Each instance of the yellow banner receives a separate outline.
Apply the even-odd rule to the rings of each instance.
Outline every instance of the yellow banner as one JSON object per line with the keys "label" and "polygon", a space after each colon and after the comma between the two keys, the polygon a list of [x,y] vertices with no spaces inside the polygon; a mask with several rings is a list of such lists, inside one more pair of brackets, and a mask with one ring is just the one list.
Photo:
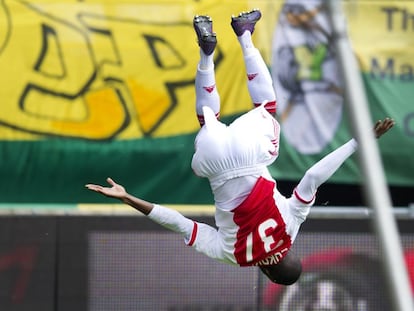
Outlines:
{"label": "yellow banner", "polygon": [[[68,0],[31,1],[5,0],[0,4],[0,50],[1,82],[0,140],[38,139],[44,137],[82,138],[87,140],[134,139],[145,136],[160,137],[180,135],[196,131],[198,127],[195,111],[194,77],[199,54],[191,19],[197,14],[206,14],[213,18],[219,44],[215,54],[217,86],[222,100],[222,117],[245,111],[251,107],[246,85],[244,64],[237,40],[230,26],[231,15],[254,8],[261,8],[264,17],[258,24],[253,37],[269,66],[272,67],[272,46],[278,23],[290,14],[282,11],[286,5],[316,7],[315,20],[325,12],[320,0],[294,1],[249,0],[172,1],[168,0],[158,1],[143,0],[129,1],[80,1]],[[410,1],[360,1],[343,2],[348,23],[350,39],[363,71],[375,78],[390,78],[402,83],[414,81],[414,40],[412,20],[414,3]],[[311,73],[318,69],[313,62],[317,54],[304,45],[294,50],[302,73]],[[282,97],[277,99],[282,103],[287,99]]]}
{"label": "yellow banner", "polygon": [[344,7],[348,22],[349,32],[353,47],[358,57],[362,71],[377,75],[385,74],[389,78],[401,79],[409,82],[414,80],[414,27],[413,23],[414,9],[414,1],[358,1],[358,4],[349,4]]}
{"label": "yellow banner", "polygon": [[217,85],[222,99],[222,116],[250,109],[250,102],[245,85],[244,66],[237,40],[230,26],[230,15],[248,10],[247,1],[209,1],[208,5],[191,1],[92,1],[84,2],[61,0],[36,2],[4,1],[0,11],[0,64],[2,71],[0,83],[4,86],[0,91],[2,101],[0,119],[0,139],[35,139],[46,136],[69,137],[97,140],[116,138],[129,139],[150,135],[154,137],[178,135],[195,131],[198,126],[195,114],[194,79],[199,53],[192,22],[194,14],[209,14],[213,19],[219,42],[216,52]]}

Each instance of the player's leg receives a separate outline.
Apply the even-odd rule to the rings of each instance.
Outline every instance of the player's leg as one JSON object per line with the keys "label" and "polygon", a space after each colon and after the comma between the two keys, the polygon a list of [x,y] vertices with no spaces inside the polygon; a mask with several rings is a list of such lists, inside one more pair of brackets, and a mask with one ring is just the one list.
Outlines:
{"label": "player's leg", "polygon": [[318,187],[330,178],[349,157],[354,153],[357,148],[357,142],[353,139],[352,139],[327,155],[307,170],[304,176],[299,183],[294,192],[294,195],[303,202],[312,202],[316,193]]}
{"label": "player's leg", "polygon": [[210,17],[206,16],[194,16],[193,24],[197,37],[200,54],[200,59],[197,68],[195,83],[196,101],[196,111],[197,117],[201,126],[204,125],[204,119],[202,107],[207,106],[211,108],[215,114],[217,118],[219,118],[220,110],[220,100],[216,85],[214,67],[214,52],[217,42],[216,35],[212,29],[212,21]]}
{"label": "player's leg", "polygon": [[267,101],[265,108],[273,115],[275,115],[276,109],[276,96],[271,76],[266,64],[263,59],[258,49],[254,45],[252,38],[256,23],[261,17],[261,12],[258,10],[251,10],[253,11],[240,13],[237,17],[232,16],[231,25],[237,37],[241,47],[245,63],[247,75],[247,84],[250,96],[254,105],[257,106]]}

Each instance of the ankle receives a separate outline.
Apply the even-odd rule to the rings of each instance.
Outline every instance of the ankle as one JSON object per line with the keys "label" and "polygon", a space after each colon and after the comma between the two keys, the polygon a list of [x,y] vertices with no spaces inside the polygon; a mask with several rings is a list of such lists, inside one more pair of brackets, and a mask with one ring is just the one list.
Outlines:
{"label": "ankle", "polygon": [[200,55],[199,68],[202,70],[207,70],[214,67],[214,52],[213,52],[209,55],[205,54],[200,48]]}
{"label": "ankle", "polygon": [[253,44],[252,37],[250,31],[245,31],[242,35],[237,37],[238,40],[242,49],[244,55],[250,55],[255,49],[254,42]]}

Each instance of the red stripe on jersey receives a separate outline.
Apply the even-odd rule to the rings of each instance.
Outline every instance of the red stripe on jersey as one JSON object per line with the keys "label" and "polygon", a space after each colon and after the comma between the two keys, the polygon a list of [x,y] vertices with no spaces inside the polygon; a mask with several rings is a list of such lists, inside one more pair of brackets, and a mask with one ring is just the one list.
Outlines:
{"label": "red stripe on jersey", "polygon": [[194,243],[197,235],[198,229],[198,225],[195,221],[194,224],[194,225],[192,233],[190,240],[187,245],[190,246],[192,246]]}
{"label": "red stripe on jersey", "polygon": [[281,260],[291,246],[291,239],[286,230],[286,225],[277,207],[273,197],[274,191],[275,183],[260,177],[252,191],[244,202],[232,211],[234,213],[233,218],[234,222],[238,225],[239,229],[237,233],[236,240],[234,247],[234,253],[237,263],[241,266],[247,266],[254,265],[276,253]]}

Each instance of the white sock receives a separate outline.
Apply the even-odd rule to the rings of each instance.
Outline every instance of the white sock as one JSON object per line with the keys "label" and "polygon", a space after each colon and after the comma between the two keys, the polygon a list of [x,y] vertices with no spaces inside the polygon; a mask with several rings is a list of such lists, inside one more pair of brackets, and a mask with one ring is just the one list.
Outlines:
{"label": "white sock", "polygon": [[[276,96],[271,76],[268,68],[259,51],[255,47],[249,48],[245,50],[248,50],[249,54],[244,56],[244,60],[246,69],[247,76],[252,75],[255,77],[247,80],[247,84],[250,96],[254,105],[260,105],[264,101],[275,104],[276,100]],[[275,106],[273,106],[271,110],[270,113],[275,113]]]}
{"label": "white sock", "polygon": [[196,113],[201,126],[204,124],[203,110],[203,106],[207,106],[211,108],[218,117],[220,110],[220,97],[216,85],[214,69],[214,65],[215,64],[211,63],[207,66],[210,68],[202,70],[200,62],[196,73],[195,83],[196,105]]}
{"label": "white sock", "polygon": [[253,43],[252,38],[250,31],[245,31],[242,35],[237,37],[241,47],[244,55],[249,55],[252,50],[253,49],[255,48]]}
{"label": "white sock", "polygon": [[200,57],[199,68],[202,70],[207,70],[213,67],[214,67],[214,52],[209,55],[206,55],[200,48]]}

